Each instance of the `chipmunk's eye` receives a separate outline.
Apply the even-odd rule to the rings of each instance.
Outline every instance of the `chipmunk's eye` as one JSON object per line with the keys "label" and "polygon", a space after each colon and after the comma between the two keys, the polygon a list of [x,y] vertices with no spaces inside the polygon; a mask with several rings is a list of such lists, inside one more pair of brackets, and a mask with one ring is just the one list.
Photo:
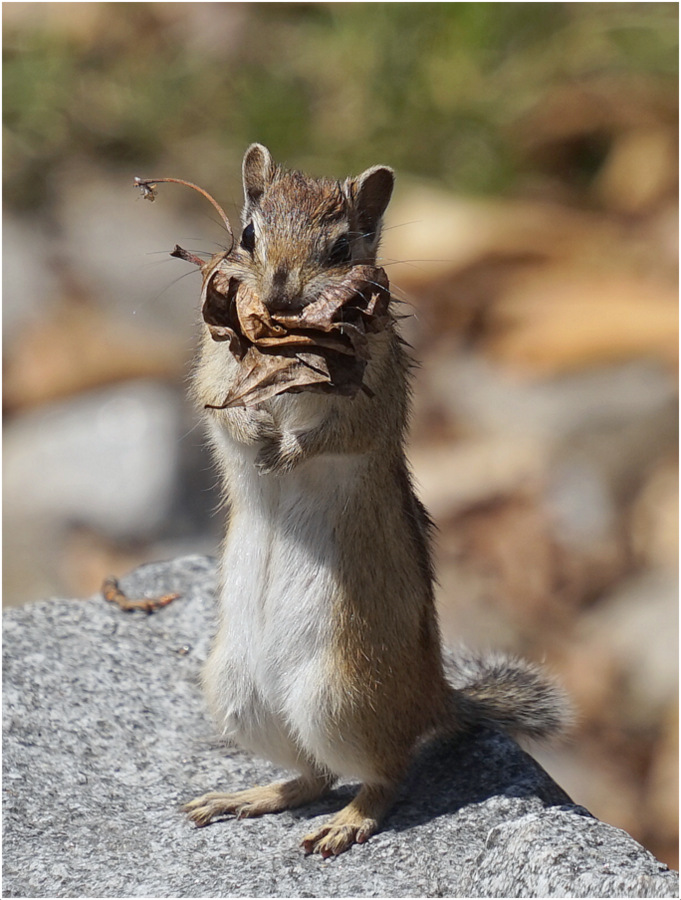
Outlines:
{"label": "chipmunk's eye", "polygon": [[250,253],[253,253],[255,245],[255,232],[253,222],[249,222],[243,230],[241,237],[241,247]]}
{"label": "chipmunk's eye", "polygon": [[350,242],[348,235],[341,235],[334,243],[327,257],[327,265],[332,266],[336,266],[348,262],[351,258],[352,254]]}

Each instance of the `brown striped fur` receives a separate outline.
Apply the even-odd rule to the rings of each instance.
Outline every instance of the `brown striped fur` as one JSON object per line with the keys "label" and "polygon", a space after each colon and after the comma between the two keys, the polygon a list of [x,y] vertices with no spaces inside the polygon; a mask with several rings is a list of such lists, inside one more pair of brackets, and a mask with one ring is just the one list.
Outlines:
{"label": "brown striped fur", "polygon": [[[301,772],[291,782],[234,793],[210,793],[186,805],[190,816],[201,825],[222,814],[258,815],[304,804],[328,790],[337,777],[357,777],[364,785],[351,804],[303,840],[305,851],[334,856],[375,833],[419,741],[436,730],[461,731],[482,723],[537,737],[559,729],[565,709],[560,692],[533,667],[504,659],[450,661],[447,681],[434,602],[430,520],[413,490],[404,448],[409,408],[409,359],[392,323],[384,332],[369,335],[372,356],[364,377],[370,390],[353,398],[307,393],[278,395],[257,408],[209,410],[209,429],[230,512],[224,555],[220,626],[204,679],[209,699],[227,734],[243,745]],[[275,166],[267,149],[257,144],[248,149],[243,166],[245,197],[242,244],[234,259],[240,276],[268,304],[300,307],[316,297],[321,288],[342,277],[352,265],[375,262],[383,212],[392,192],[393,171],[379,166],[343,183],[313,178]],[[206,331],[193,380],[193,392],[200,406],[220,404],[238,366],[224,343],[215,343]],[[351,259],[331,265],[334,244],[343,233],[350,236]]]}

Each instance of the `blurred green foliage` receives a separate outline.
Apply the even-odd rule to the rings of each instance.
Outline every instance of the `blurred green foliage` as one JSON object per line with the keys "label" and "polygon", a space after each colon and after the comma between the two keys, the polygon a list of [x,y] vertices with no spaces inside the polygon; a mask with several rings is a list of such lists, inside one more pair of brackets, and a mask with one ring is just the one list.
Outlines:
{"label": "blurred green foliage", "polygon": [[48,200],[52,174],[64,161],[91,161],[148,171],[172,163],[175,173],[200,177],[202,165],[221,160],[234,165],[249,142],[259,139],[290,164],[340,175],[379,161],[471,191],[500,191],[513,186],[519,163],[508,131],[550,86],[597,76],[622,74],[667,79],[673,92],[676,83],[678,7],[676,3],[214,3],[22,3],[4,5],[4,111],[5,201],[16,207],[34,207]]}

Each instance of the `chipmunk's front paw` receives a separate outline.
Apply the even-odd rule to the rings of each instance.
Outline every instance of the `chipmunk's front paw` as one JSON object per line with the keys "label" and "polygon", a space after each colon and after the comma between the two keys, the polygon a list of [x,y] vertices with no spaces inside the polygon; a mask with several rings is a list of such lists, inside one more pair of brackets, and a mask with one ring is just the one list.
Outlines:
{"label": "chipmunk's front paw", "polygon": [[278,794],[270,787],[246,790],[232,793],[211,792],[203,795],[186,804],[182,809],[197,826],[201,827],[207,825],[217,817],[231,814],[239,818],[258,816],[281,809]]}
{"label": "chipmunk's front paw", "polygon": [[293,435],[283,435],[274,440],[265,442],[257,454],[255,465],[257,470],[260,475],[272,474],[281,475],[291,472],[301,459],[300,447]]}
{"label": "chipmunk's front paw", "polygon": [[214,793],[207,793],[189,802],[182,807],[182,811],[186,813],[191,820],[199,827],[208,825],[215,817],[232,811],[230,807],[225,805],[225,799],[230,795]]}
{"label": "chipmunk's front paw", "polygon": [[332,782],[326,774],[312,773],[284,782],[279,782],[231,793],[213,792],[205,794],[186,804],[183,809],[198,827],[207,825],[216,817],[231,814],[239,818],[253,817],[297,807],[315,799],[328,791]]}
{"label": "chipmunk's front paw", "polygon": [[281,468],[281,452],[279,440],[275,442],[268,442],[263,445],[259,451],[256,458],[255,465],[257,470],[260,475],[273,474],[280,474]]}

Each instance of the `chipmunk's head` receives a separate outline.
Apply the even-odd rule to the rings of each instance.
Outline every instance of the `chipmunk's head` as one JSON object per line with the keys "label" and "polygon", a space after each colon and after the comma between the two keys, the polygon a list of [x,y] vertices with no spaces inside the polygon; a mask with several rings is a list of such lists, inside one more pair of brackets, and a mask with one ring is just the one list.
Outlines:
{"label": "chipmunk's head", "polygon": [[238,254],[253,288],[271,310],[296,310],[313,301],[330,282],[339,281],[354,264],[374,264],[380,236],[383,214],[391,197],[394,181],[393,169],[383,166],[371,167],[358,176],[341,182],[310,178],[299,172],[286,170],[274,163],[268,150],[263,145],[253,144],[248,149],[243,160],[243,177],[245,201],[242,213],[243,228]]}

